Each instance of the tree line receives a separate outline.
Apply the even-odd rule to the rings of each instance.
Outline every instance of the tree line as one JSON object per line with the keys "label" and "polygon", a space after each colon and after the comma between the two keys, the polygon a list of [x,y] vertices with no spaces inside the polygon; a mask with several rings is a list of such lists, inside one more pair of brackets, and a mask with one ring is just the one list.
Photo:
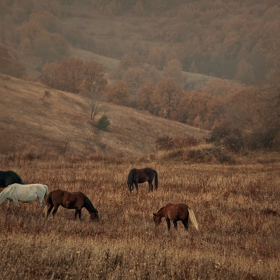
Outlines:
{"label": "tree line", "polygon": [[[10,1],[0,0],[0,42],[9,48],[15,50],[28,58],[36,59],[39,71],[45,63],[58,62],[65,58],[69,58],[71,46],[90,51],[102,55],[119,59],[130,52],[138,52],[139,56],[137,67],[142,61],[162,71],[174,58],[180,62],[184,71],[190,71],[222,78],[235,79],[249,85],[266,75],[267,69],[267,64],[272,63],[271,45],[279,40],[280,22],[279,18],[280,8],[277,0],[256,0],[252,6],[249,0],[228,2],[221,0],[179,1],[156,0],[150,1],[142,0],[120,1],[108,0],[104,1],[96,0],[85,0],[81,1],[73,0],[48,1],[48,4],[41,0],[14,0]],[[135,23],[139,27],[137,31],[143,42],[138,41],[129,46],[124,43],[130,37],[129,33],[124,28],[121,40],[113,34],[118,32],[112,28],[112,32],[105,39],[91,34],[81,28],[67,28],[60,20],[75,15],[76,5],[82,5],[86,7],[88,12],[85,16],[89,18],[96,13],[106,16],[122,16],[135,17]],[[159,42],[155,45],[143,43],[145,42]],[[147,18],[152,19],[154,16],[155,20],[151,20],[146,24]]]}
{"label": "tree line", "polygon": [[114,83],[108,84],[104,69],[100,63],[93,61],[85,62],[77,58],[65,59],[59,64],[49,63],[42,69],[41,82],[53,88],[87,96],[92,100],[101,101],[101,100],[119,105],[130,106],[160,117],[178,121],[190,125],[210,130],[212,135],[206,140],[223,146],[236,152],[243,148],[255,149],[280,147],[280,74],[279,54],[275,59],[275,63],[266,80],[261,86],[243,86],[220,80],[214,80],[205,85],[201,90],[184,90],[174,78],[166,77],[155,83],[148,81],[137,90],[133,95],[126,81],[120,79]]}

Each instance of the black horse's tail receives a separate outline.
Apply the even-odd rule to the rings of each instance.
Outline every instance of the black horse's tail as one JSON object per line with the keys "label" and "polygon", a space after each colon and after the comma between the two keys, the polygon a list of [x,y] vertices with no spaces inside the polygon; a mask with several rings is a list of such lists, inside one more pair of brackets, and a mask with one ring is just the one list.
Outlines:
{"label": "black horse's tail", "polygon": [[155,178],[155,188],[157,191],[158,185],[158,174],[156,170],[154,170]]}

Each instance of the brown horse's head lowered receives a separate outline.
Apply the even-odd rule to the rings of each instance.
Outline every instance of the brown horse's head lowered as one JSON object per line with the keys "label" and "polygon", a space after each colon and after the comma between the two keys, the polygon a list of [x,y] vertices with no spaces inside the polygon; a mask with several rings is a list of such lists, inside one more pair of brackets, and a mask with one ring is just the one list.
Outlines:
{"label": "brown horse's head lowered", "polygon": [[75,220],[77,215],[79,215],[80,220],[81,218],[81,210],[83,207],[86,208],[90,215],[92,220],[97,220],[99,219],[98,210],[95,208],[90,200],[84,193],[80,192],[70,192],[58,189],[51,192],[50,192],[46,200],[45,216],[48,217],[52,210],[53,209],[52,215],[53,214],[54,216],[60,205],[68,209],[75,209]]}
{"label": "brown horse's head lowered", "polygon": [[197,231],[198,229],[198,224],[193,211],[185,204],[174,204],[168,203],[168,204],[160,209],[157,213],[153,213],[153,218],[156,225],[159,225],[163,216],[166,219],[168,230],[170,230],[170,221],[172,221],[176,230],[177,230],[177,222],[181,220],[186,230],[188,229],[188,219],[190,216],[190,219]]}

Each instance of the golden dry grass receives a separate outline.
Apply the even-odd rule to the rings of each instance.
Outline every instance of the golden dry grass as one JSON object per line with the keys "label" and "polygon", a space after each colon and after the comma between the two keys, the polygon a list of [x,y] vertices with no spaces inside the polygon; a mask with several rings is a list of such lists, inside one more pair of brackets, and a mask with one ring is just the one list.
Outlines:
{"label": "golden dry grass", "polygon": [[[8,156],[2,156],[1,161],[6,169],[15,170],[27,183],[39,182],[47,184],[50,190],[60,188],[72,191],[79,190],[87,194],[100,213],[100,222],[91,222],[87,210],[82,210],[82,221],[74,221],[74,210],[59,209],[56,217],[47,220],[42,217],[42,212],[37,203],[24,204],[18,209],[13,206],[8,210],[4,202],[0,207],[1,262],[0,268],[3,279],[167,279],[278,279],[280,275],[279,262],[280,209],[279,205],[280,189],[279,163],[263,164],[231,165],[189,164],[185,162],[145,161],[116,160],[103,158],[82,159],[66,158],[55,158],[48,160],[27,160],[20,156],[11,161]],[[187,233],[179,223],[177,233],[172,227],[168,233],[165,221],[157,228],[153,224],[152,213],[168,202],[174,203],[179,202],[187,203],[194,211],[200,226],[198,233],[191,224]],[[154,167],[159,173],[159,191],[149,193],[147,184],[140,185],[139,193],[130,194],[126,185],[126,181],[129,170],[133,167],[146,167]]]}

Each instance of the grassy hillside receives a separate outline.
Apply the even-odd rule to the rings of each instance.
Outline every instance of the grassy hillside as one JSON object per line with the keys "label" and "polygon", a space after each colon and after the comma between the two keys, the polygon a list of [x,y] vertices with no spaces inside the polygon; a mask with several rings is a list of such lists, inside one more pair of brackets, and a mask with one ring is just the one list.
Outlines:
{"label": "grassy hillside", "polygon": [[[1,99],[0,108],[1,116],[0,120],[1,128],[0,149],[1,153],[23,151],[39,154],[62,154],[66,147],[66,154],[74,154],[87,155],[95,153],[102,153],[114,156],[137,156],[152,153],[155,148],[155,142],[159,137],[168,136],[172,137],[191,135],[197,137],[205,137],[207,132],[190,126],[149,115],[130,108],[103,103],[100,104],[100,111],[93,122],[90,118],[90,110],[89,99],[69,93],[49,89],[41,84],[1,75],[0,84],[0,93]],[[103,114],[107,115],[111,123],[108,132],[99,130],[95,126],[98,120]]]}

